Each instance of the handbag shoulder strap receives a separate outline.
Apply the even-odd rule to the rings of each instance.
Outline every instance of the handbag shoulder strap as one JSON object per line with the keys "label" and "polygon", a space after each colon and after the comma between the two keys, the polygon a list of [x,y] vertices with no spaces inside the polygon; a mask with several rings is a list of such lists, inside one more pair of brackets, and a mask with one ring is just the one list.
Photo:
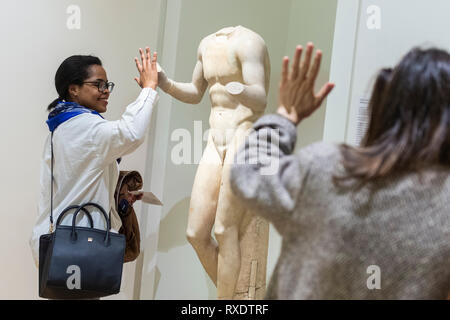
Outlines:
{"label": "handbag shoulder strap", "polygon": [[[50,200],[51,204],[50,221],[50,226],[49,233],[52,233],[54,228],[53,221],[53,185],[54,179],[53,170],[54,162],[53,143],[53,130],[51,133],[51,189],[51,196]],[[109,225],[109,229],[111,229],[111,211],[110,209],[108,219],[109,217],[109,224],[107,220],[107,225]]]}
{"label": "handbag shoulder strap", "polygon": [[54,160],[53,147],[53,130],[51,133],[51,197],[50,201],[51,203],[50,222],[50,228],[49,232],[52,233],[53,231],[53,183],[54,179],[53,174],[53,164]]}

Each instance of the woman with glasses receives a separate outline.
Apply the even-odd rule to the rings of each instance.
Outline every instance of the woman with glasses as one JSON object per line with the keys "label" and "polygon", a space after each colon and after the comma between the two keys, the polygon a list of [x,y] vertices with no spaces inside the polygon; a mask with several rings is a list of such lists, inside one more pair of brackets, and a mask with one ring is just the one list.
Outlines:
{"label": "woman with glasses", "polygon": [[[49,114],[47,124],[50,132],[45,143],[40,178],[40,194],[37,219],[30,240],[34,259],[37,266],[39,257],[39,236],[48,233],[53,229],[50,219],[51,201],[53,201],[53,217],[55,222],[62,210],[71,205],[79,205],[86,202],[95,202],[102,206],[106,212],[111,212],[111,228],[117,232],[121,226],[121,220],[114,206],[114,194],[119,174],[118,162],[120,157],[133,152],[144,142],[151,118],[152,111],[157,99],[156,87],[158,83],[156,65],[157,57],[156,52],[151,56],[150,50],[147,46],[146,52],[139,48],[141,60],[134,58],[140,77],[134,79],[142,89],[136,100],[128,106],[120,119],[116,121],[107,121],[100,115],[107,110],[109,96],[114,87],[114,83],[110,82],[99,58],[91,56],[74,55],[68,58],[60,65],[55,76],[55,84],[58,97],[48,107]],[[95,228],[105,229],[106,225],[102,214],[93,210],[92,215]],[[77,220],[77,226],[90,226],[86,216],[81,214]],[[53,197],[51,197],[51,172],[52,150],[54,155],[53,166]],[[72,215],[66,215],[60,224],[71,224]]]}

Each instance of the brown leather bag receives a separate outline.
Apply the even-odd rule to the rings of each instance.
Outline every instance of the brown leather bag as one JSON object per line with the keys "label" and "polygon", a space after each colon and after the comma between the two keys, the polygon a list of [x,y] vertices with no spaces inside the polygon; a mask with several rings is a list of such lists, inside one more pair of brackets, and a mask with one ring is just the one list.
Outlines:
{"label": "brown leather bag", "polygon": [[120,171],[118,182],[115,192],[116,209],[122,221],[122,226],[119,231],[120,234],[124,234],[126,239],[126,247],[124,259],[124,263],[133,261],[139,256],[140,250],[140,233],[138,221],[133,207],[136,197],[128,193],[128,191],[136,191],[141,189],[143,185],[143,181],[141,175],[136,171]]}

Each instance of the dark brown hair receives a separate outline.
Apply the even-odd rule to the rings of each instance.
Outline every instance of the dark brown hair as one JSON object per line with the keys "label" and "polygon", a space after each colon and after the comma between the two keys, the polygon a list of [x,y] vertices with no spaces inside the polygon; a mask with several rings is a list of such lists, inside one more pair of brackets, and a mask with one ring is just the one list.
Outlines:
{"label": "dark brown hair", "polygon": [[450,166],[450,56],[446,51],[434,48],[425,50],[419,48],[415,48],[408,52],[394,69],[382,69],[375,82],[369,105],[370,120],[368,129],[360,147],[353,147],[346,145],[340,145],[343,161],[343,165],[347,173],[342,177],[335,177],[335,181],[340,181],[355,178],[364,184],[369,181],[405,171],[416,170],[435,165]]}
{"label": "dark brown hair", "polygon": [[57,105],[60,100],[67,100],[71,97],[69,97],[68,89],[71,84],[75,84],[82,85],[83,81],[89,77],[89,68],[93,65],[102,65],[101,60],[97,57],[89,55],[73,55],[64,60],[59,67],[55,75],[55,86],[59,97],[49,104],[46,110],[51,111]]}

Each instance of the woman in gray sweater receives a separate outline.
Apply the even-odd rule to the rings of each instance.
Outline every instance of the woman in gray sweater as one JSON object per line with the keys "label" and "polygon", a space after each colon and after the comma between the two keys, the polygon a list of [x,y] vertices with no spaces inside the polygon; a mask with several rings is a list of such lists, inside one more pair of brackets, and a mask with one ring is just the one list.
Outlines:
{"label": "woman in gray sweater", "polygon": [[450,291],[450,56],[447,52],[436,49],[423,50],[416,48],[410,51],[394,69],[383,69],[377,77],[370,103],[370,125],[360,147],[319,142],[306,147],[293,154],[297,133],[296,126],[317,109],[334,86],[330,83],[325,84],[318,94],[314,94],[314,84],[320,67],[321,51],[317,51],[311,65],[313,45],[308,43],[305,59],[301,59],[302,47],[297,47],[292,68],[288,71],[289,59],[284,57],[279,93],[279,106],[276,114],[265,115],[255,123],[254,129],[236,156],[231,175],[231,182],[234,193],[254,212],[261,215],[273,224],[282,237],[282,250],[268,288],[267,299],[446,299]]}

